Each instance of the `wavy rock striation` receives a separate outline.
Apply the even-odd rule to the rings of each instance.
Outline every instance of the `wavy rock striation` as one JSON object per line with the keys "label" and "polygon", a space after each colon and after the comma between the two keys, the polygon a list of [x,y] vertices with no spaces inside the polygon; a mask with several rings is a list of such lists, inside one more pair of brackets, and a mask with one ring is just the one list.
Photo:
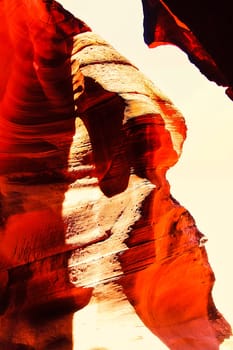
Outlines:
{"label": "wavy rock striation", "polygon": [[[231,333],[230,327],[215,307],[211,295],[214,276],[208,261],[204,245],[205,237],[197,230],[192,215],[171,196],[165,172],[178,161],[186,131],[184,119],[171,102],[126,59],[82,22],[63,9],[58,3],[51,1],[1,0],[1,32],[0,49],[1,53],[0,152],[0,236],[0,299],[0,341],[1,349],[72,349],[76,331],[73,327],[74,314],[82,320],[83,310],[97,308],[96,315],[107,328],[112,316],[119,325],[124,320],[128,332],[122,340],[122,348],[127,349],[131,346],[145,347],[143,328],[158,336],[170,349],[218,349],[219,343]],[[86,327],[87,333],[91,326],[90,315]],[[111,340],[108,347],[115,350],[115,343]],[[103,332],[102,349],[107,336]]]}

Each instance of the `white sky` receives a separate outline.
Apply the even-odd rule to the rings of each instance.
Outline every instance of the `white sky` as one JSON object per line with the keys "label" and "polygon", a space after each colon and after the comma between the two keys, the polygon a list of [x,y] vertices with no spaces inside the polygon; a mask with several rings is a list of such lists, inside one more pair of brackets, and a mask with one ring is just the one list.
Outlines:
{"label": "white sky", "polygon": [[210,82],[199,72],[197,68],[190,64],[185,54],[175,47],[167,46],[149,50],[143,42],[142,29],[142,9],[140,0],[63,0],[59,2],[78,17],[83,20],[96,32],[110,42],[113,46],[141,69],[174,103],[184,114],[188,128],[188,135],[180,161],[168,174],[172,193],[178,201],[188,209],[195,218],[198,228],[208,237],[207,250],[210,262],[217,279],[214,290],[214,297],[217,307],[233,325],[233,284],[231,268],[233,263],[232,245],[233,241],[232,214],[233,182],[233,167],[232,163],[233,147],[233,103],[226,97],[223,89]]}

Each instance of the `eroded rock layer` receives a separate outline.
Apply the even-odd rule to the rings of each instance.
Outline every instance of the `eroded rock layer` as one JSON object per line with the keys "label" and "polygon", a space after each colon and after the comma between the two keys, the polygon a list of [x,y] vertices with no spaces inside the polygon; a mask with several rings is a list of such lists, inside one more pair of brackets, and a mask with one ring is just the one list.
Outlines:
{"label": "eroded rock layer", "polygon": [[[230,327],[215,307],[211,297],[214,277],[206,255],[203,235],[199,232],[191,215],[171,195],[166,176],[167,169],[176,163],[181,152],[186,130],[183,118],[171,102],[126,59],[100,37],[91,32],[90,28],[62,8],[58,3],[51,1],[1,0],[1,54],[0,157],[0,210],[1,214],[0,277],[1,318],[0,343],[2,349],[72,349],[73,339],[85,323],[82,318],[86,310],[98,309],[95,314],[105,327],[109,327],[107,320],[114,316],[116,324],[124,321],[129,332],[122,339],[122,346],[125,350],[132,346],[145,346],[143,329],[148,329],[172,349],[217,349],[220,342],[230,334]],[[74,319],[81,320],[74,330]],[[89,317],[86,327],[87,334],[91,322]],[[114,349],[116,344],[110,342],[109,348]]]}

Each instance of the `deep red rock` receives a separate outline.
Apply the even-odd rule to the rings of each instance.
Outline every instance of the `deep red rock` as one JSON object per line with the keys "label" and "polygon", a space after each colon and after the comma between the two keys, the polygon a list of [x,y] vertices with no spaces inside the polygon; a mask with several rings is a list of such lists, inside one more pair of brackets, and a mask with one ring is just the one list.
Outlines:
{"label": "deep red rock", "polygon": [[207,78],[227,88],[226,93],[232,100],[233,72],[232,66],[233,56],[231,44],[233,33],[233,4],[230,0],[217,1],[207,0],[203,2],[192,0],[188,2],[181,0],[142,0],[144,15],[144,37],[145,41],[150,47],[154,47],[158,45],[173,44],[179,47],[188,54],[190,61],[194,63]]}

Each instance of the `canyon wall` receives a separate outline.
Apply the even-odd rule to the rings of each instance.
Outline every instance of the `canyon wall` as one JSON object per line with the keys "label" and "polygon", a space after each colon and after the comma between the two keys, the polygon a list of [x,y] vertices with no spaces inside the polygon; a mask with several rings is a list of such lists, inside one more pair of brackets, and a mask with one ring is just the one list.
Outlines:
{"label": "canyon wall", "polygon": [[[0,256],[0,341],[1,349],[11,350],[20,349],[73,349],[73,339],[79,336],[79,322],[76,330],[73,320],[87,310],[95,309],[100,321],[96,326],[100,333],[103,324],[108,329],[110,323],[122,324],[128,330],[121,340],[123,349],[144,347],[143,329],[148,330],[171,349],[218,349],[221,342],[231,334],[231,327],[216,308],[211,295],[214,279],[205,248],[205,237],[198,229],[192,216],[170,193],[170,187],[166,178],[166,171],[178,161],[186,135],[184,118],[168,98],[161,93],[138,69],[87,26],[54,1],[1,0],[0,57],[1,61],[0,106],[0,214],[1,233]],[[89,323],[94,320],[89,319],[85,325],[88,345]],[[109,350],[118,345],[110,342]]]}

